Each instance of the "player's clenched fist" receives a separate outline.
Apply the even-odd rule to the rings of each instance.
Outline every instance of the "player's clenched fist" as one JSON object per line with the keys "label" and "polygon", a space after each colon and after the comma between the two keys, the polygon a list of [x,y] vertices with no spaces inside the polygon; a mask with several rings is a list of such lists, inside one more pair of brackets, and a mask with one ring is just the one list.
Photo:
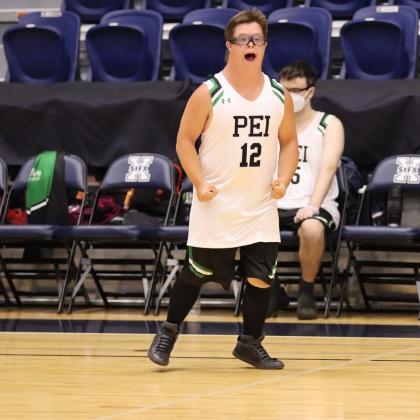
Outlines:
{"label": "player's clenched fist", "polygon": [[279,180],[277,179],[275,180],[273,180],[271,184],[271,197],[274,199],[280,199],[285,195],[286,189],[285,185]]}
{"label": "player's clenched fist", "polygon": [[202,202],[207,202],[211,200],[216,196],[218,192],[215,186],[211,184],[205,183],[199,185],[196,190],[198,199],[198,200]]}

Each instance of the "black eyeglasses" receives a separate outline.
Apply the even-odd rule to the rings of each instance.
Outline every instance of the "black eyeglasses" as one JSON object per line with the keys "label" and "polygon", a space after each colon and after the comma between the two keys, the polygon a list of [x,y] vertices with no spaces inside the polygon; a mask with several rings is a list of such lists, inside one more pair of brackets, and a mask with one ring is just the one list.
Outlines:
{"label": "black eyeglasses", "polygon": [[235,37],[230,38],[230,43],[239,45],[244,46],[248,45],[251,40],[254,45],[259,46],[265,44],[266,40],[264,36],[259,34],[254,35],[250,35],[242,34]]}
{"label": "black eyeglasses", "polygon": [[300,93],[309,89],[314,86],[312,85],[310,85],[305,88],[287,88],[287,90],[291,93]]}

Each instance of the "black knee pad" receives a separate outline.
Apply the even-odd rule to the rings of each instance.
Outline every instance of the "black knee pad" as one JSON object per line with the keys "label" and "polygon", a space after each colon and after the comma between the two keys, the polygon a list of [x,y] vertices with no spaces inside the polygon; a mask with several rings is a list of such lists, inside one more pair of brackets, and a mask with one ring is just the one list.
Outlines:
{"label": "black knee pad", "polygon": [[192,273],[189,269],[185,269],[179,276],[177,280],[189,286],[199,288],[203,285],[203,280],[198,277]]}

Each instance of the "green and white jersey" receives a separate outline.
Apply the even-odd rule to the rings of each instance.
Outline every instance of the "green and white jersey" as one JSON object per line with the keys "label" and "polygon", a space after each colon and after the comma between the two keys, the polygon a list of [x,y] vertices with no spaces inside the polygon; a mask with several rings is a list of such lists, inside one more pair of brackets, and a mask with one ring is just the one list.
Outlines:
{"label": "green and white jersey", "polygon": [[[298,134],[299,160],[298,166],[284,197],[278,201],[278,207],[282,209],[292,209],[301,208],[307,206],[314,188],[320,170],[324,143],[324,134],[329,122],[335,116],[318,111],[312,121],[302,132]],[[321,206],[331,214],[337,227],[340,217],[338,209],[338,204],[336,200],[338,196],[338,186],[336,177],[335,176]]]}
{"label": "green and white jersey", "polygon": [[283,88],[278,82],[272,81],[264,74],[264,87],[259,96],[253,101],[245,99],[230,85],[221,72],[212,78],[205,82],[211,94],[212,112],[210,124],[201,137],[201,145],[199,151],[199,157],[203,174],[207,182],[216,186],[218,193],[214,199],[209,202],[199,202],[194,190],[190,219],[188,245],[205,248],[231,248],[259,242],[280,242],[276,201],[271,198],[271,183],[278,161],[278,149],[279,145],[278,134],[284,111],[284,95]]}

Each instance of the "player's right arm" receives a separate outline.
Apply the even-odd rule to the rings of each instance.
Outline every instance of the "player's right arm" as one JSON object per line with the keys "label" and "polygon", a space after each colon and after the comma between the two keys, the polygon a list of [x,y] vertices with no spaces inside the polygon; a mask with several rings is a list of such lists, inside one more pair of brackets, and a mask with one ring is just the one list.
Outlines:
{"label": "player's right arm", "polygon": [[181,163],[186,173],[194,186],[196,190],[197,196],[200,201],[209,201],[217,194],[217,190],[215,186],[207,183],[203,176],[199,159],[195,146],[196,141],[205,130],[211,117],[212,110],[210,93],[207,86],[203,84],[197,88],[188,101],[181,120],[177,138],[176,150]]}

